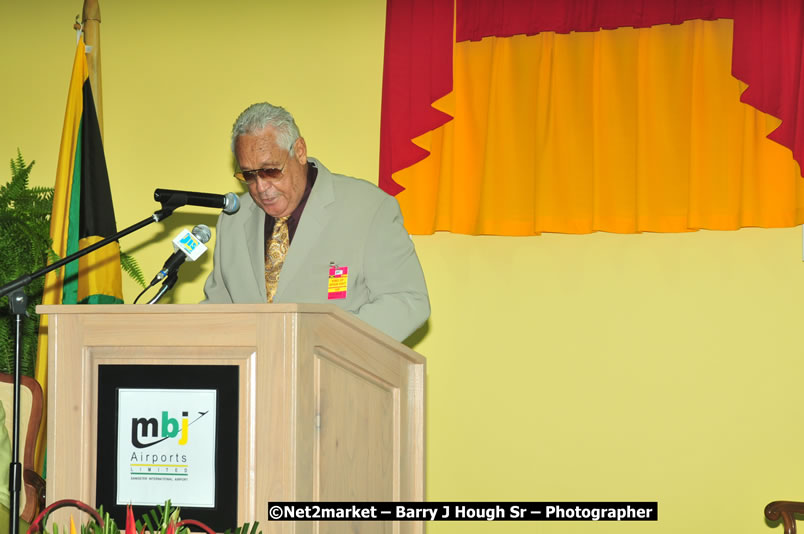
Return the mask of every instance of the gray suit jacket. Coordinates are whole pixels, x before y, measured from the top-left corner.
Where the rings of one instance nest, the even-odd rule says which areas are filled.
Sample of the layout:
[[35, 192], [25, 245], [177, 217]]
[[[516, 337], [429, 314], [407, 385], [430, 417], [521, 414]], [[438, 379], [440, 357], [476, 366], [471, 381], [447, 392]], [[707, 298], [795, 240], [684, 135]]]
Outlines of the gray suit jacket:
[[[318, 174], [282, 268], [274, 302], [333, 303], [400, 341], [407, 337], [427, 320], [430, 310], [424, 277], [413, 243], [405, 229], [397, 201], [367, 181], [330, 173], [318, 160], [308, 158], [318, 169]], [[265, 213], [254, 203], [249, 194], [240, 195], [241, 209], [234, 215], [221, 214], [218, 220], [213, 269], [205, 284], [206, 303], [263, 303], [267, 301], [264, 277], [264, 231]], [[349, 268], [346, 299], [328, 300], [328, 274], [331, 263]]]

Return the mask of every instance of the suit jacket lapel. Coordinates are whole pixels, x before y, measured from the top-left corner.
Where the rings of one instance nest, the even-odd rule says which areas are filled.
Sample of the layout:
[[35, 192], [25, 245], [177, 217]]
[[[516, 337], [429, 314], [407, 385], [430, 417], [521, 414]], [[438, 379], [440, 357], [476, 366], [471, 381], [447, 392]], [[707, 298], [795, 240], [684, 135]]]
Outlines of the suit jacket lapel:
[[315, 183], [306, 204], [281, 271], [275, 301], [288, 301], [285, 294], [292, 294], [293, 279], [307, 260], [308, 256], [314, 251], [319, 235], [330, 219], [327, 207], [334, 202], [334, 194], [331, 174], [322, 164], [313, 158], [308, 158], [316, 165], [318, 172]]
[[261, 293], [263, 301], [267, 300], [265, 282], [265, 270], [264, 245], [263, 241], [264, 235], [265, 213], [252, 201], [247, 204], [251, 211], [250, 215], [244, 222], [245, 243], [248, 248], [252, 270], [254, 275], [254, 280], [257, 287], [257, 291]]

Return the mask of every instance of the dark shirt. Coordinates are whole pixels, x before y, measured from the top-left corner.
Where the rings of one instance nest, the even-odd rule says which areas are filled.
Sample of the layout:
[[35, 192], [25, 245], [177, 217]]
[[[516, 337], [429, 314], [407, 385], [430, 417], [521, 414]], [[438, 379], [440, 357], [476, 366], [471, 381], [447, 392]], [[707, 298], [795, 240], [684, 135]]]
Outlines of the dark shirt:
[[[307, 201], [309, 197], [317, 176], [317, 169], [313, 163], [308, 162], [307, 180], [305, 190], [299, 204], [294, 210], [287, 221], [289, 236], [289, 240], [291, 244]], [[264, 228], [264, 246], [267, 247], [272, 234], [275, 221], [274, 217], [266, 214]]]

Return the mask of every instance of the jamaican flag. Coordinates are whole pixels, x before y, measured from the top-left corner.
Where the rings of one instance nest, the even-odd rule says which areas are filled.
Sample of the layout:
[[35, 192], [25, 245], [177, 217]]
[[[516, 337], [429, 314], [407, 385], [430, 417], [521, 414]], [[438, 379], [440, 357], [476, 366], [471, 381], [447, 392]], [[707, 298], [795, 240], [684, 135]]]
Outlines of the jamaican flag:
[[[77, 45], [69, 89], [56, 173], [50, 231], [55, 253], [62, 258], [116, 233], [116, 225], [100, 129], [89, 79], [89, 72], [84, 41], [82, 36]], [[112, 243], [83, 257], [79, 260], [46, 275], [42, 304], [98, 304], [123, 303], [119, 244]], [[41, 322], [35, 375], [47, 399], [47, 318], [43, 315]], [[37, 468], [42, 471], [45, 431], [41, 431], [37, 449]], [[42, 429], [47, 428], [43, 420]]]

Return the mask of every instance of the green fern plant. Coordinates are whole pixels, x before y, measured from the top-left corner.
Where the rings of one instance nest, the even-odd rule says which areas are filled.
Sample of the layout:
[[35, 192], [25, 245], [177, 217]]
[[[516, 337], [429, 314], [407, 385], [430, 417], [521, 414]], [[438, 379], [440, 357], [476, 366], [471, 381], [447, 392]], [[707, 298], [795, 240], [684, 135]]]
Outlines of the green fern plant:
[[[60, 258], [51, 248], [50, 223], [54, 188], [38, 187], [29, 187], [29, 178], [34, 161], [27, 164], [18, 149], [17, 157], [10, 162], [12, 179], [0, 188], [0, 285], [4, 284], [43, 268], [49, 259], [52, 263]], [[25, 292], [28, 297], [27, 317], [23, 322], [23, 350], [21, 356], [21, 373], [33, 377], [37, 346], [39, 318], [34, 309], [41, 301], [45, 277], [39, 277], [26, 286]], [[0, 298], [0, 373], [14, 373], [15, 336], [16, 327], [14, 316], [10, 314], [8, 295]], [[123, 271], [144, 288], [146, 284], [141, 269], [133, 257], [121, 252], [121, 264]]]
[[[1, 283], [6, 283], [45, 267], [52, 241], [49, 234], [53, 194], [53, 188], [29, 187], [29, 178], [34, 161], [26, 164], [19, 150], [16, 159], [11, 160], [11, 181], [0, 187], [0, 269]], [[36, 353], [39, 318], [34, 309], [41, 301], [45, 278], [41, 277], [29, 283], [25, 290], [28, 300], [27, 310], [28, 318], [23, 321], [23, 350], [21, 356], [21, 373], [33, 376]], [[16, 327], [14, 318], [10, 313], [8, 296], [0, 297], [0, 372], [12, 373], [14, 369], [15, 335]]]

